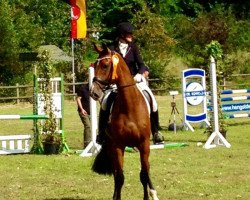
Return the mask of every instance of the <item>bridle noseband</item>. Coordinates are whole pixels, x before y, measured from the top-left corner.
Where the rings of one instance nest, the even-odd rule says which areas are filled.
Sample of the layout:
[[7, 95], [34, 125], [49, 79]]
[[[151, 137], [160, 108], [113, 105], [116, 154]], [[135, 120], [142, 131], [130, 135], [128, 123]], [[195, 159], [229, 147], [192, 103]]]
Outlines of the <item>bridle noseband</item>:
[[[110, 82], [106, 80], [103, 80], [95, 76], [93, 79], [93, 83], [95, 82], [100, 88], [101, 90], [105, 91], [106, 89], [110, 84]], [[113, 65], [112, 58], [111, 56], [105, 56], [101, 58], [99, 58], [97, 59], [94, 67], [95, 69], [95, 66], [98, 66], [100, 62], [101, 61], [105, 59], [111, 59], [111, 64], [112, 66], [111, 66], [113, 70]], [[112, 69], [111, 71], [110, 69], [111, 73], [109, 74], [112, 74]], [[111, 77], [111, 75], [108, 76]], [[110, 79], [109, 77], [108, 79]]]

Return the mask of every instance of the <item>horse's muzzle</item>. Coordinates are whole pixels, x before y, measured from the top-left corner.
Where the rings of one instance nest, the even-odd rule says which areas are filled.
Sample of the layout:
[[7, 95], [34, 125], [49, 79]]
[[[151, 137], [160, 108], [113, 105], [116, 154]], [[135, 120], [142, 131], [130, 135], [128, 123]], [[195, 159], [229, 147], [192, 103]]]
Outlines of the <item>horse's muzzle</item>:
[[104, 95], [102, 90], [97, 84], [93, 83], [90, 90], [90, 96], [96, 101], [101, 100], [103, 96]]

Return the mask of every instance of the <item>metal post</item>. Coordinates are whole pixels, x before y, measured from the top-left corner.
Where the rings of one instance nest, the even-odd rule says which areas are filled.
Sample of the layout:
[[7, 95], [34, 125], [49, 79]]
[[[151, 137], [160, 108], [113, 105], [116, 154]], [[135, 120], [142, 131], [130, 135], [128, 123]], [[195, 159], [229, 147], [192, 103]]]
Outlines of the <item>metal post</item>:
[[62, 131], [61, 135], [62, 133], [62, 144], [63, 145], [62, 149], [63, 147], [62, 151], [65, 152], [69, 152], [69, 148], [65, 140], [64, 122], [64, 78], [62, 73], [61, 75], [60, 88], [61, 92], [60, 90], [61, 96], [61, 118], [59, 119], [60, 121], [60, 130]]
[[[33, 146], [31, 150], [32, 153], [41, 154], [43, 153], [43, 150], [40, 138], [38, 123], [38, 120], [36, 119], [33, 120], [34, 138], [34, 142]], [[36, 115], [38, 114], [38, 84], [36, 75], [34, 73], [33, 78], [33, 114]]]
[[[72, 52], [72, 76], [73, 90], [73, 95], [76, 95], [75, 94], [75, 69], [74, 54], [74, 40], [75, 39], [71, 38]], [[75, 96], [74, 96], [74, 100], [75, 100]]]
[[20, 102], [19, 96], [20, 97], [19, 85], [20, 84], [16, 83], [16, 91], [17, 95], [16, 93], [17, 97], [17, 104], [21, 103]]

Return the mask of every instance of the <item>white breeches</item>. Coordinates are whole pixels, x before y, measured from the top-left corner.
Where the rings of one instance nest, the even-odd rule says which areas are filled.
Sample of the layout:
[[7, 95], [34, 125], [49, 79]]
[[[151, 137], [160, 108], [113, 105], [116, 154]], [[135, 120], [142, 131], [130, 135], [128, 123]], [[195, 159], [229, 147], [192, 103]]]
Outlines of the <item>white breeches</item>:
[[138, 86], [139, 90], [144, 91], [144, 90], [149, 94], [152, 101], [152, 111], [155, 112], [158, 110], [158, 106], [155, 98], [151, 90], [146, 83], [147, 82], [142, 81], [144, 82], [137, 83], [137, 88]]

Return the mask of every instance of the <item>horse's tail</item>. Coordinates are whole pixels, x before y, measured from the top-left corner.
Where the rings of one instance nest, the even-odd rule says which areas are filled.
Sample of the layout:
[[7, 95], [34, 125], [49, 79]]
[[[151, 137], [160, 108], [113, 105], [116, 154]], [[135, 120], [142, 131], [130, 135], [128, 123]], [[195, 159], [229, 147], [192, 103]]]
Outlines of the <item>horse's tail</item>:
[[108, 175], [112, 175], [113, 172], [112, 161], [108, 153], [108, 146], [107, 144], [103, 144], [101, 149], [100, 151], [95, 158], [94, 162], [92, 166], [92, 170], [97, 173], [100, 174]]

